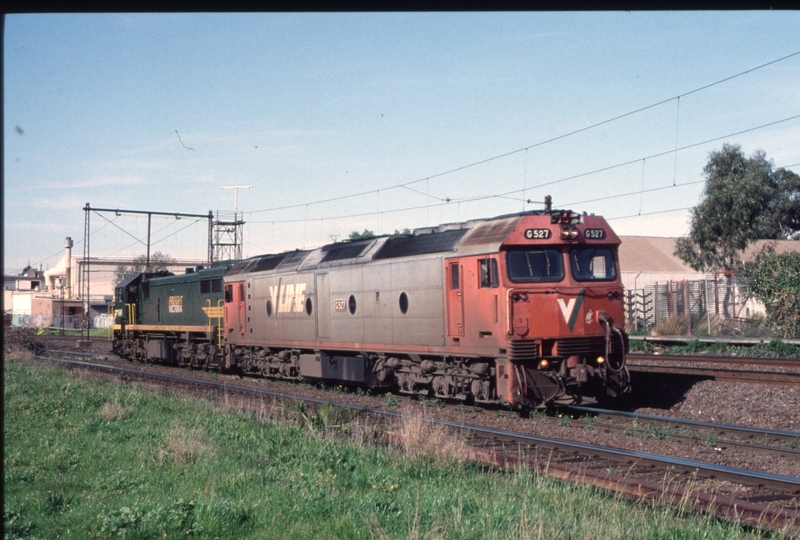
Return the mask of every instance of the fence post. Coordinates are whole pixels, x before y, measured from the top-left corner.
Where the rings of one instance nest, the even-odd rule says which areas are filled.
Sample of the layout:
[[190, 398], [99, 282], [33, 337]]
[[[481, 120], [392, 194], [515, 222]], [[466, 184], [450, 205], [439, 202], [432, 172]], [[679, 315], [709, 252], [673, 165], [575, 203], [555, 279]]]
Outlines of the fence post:
[[655, 308], [654, 319], [654, 327], [659, 325], [659, 301], [658, 286], [658, 282], [655, 282], [654, 293], [654, 304]]
[[689, 295], [688, 280], [683, 280], [684, 290], [684, 296], [686, 313], [687, 321], [687, 335], [692, 335], [692, 329], [691, 310], [689, 300]]

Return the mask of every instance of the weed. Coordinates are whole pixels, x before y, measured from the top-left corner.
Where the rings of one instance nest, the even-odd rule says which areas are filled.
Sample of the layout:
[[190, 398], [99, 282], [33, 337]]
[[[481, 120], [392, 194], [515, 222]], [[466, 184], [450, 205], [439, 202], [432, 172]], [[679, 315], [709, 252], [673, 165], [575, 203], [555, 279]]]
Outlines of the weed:
[[794, 450], [800, 449], [800, 438], [795, 437], [795, 438], [788, 439], [786, 442], [786, 447], [790, 449], [796, 449]]
[[386, 406], [389, 407], [394, 407], [398, 406], [398, 403], [394, 396], [390, 394], [386, 394], [383, 399]]
[[463, 439], [457, 436], [445, 427], [437, 425], [416, 417], [404, 417], [401, 421], [398, 431], [398, 438], [404, 449], [406, 455], [412, 459], [416, 459], [423, 456], [427, 457], [438, 463], [452, 461], [463, 461], [467, 459], [467, 448]]
[[626, 426], [624, 430], [623, 429], [623, 434], [627, 436], [635, 436], [639, 433], [639, 428], [638, 419], [634, 418], [632, 421], [630, 426]]
[[62, 491], [59, 489], [48, 491], [45, 498], [45, 504], [48, 511], [52, 513], [57, 513], [65, 511], [70, 506], [69, 502]]
[[432, 408], [441, 408], [444, 406], [441, 400], [437, 398], [423, 398], [422, 403], [423, 407]]
[[458, 403], [456, 407], [456, 411], [459, 413], [464, 413], [465, 411], [465, 407], [463, 403]]
[[655, 327], [655, 333], [658, 335], [663, 336], [682, 335], [686, 333], [687, 325], [687, 321], [685, 317], [679, 316], [673, 316], [661, 322]]
[[565, 415], [559, 414], [559, 417], [558, 426], [563, 427], [567, 427], [569, 426], [571, 422], [571, 418], [569, 415]]
[[542, 424], [546, 423], [548, 418], [546, 409], [533, 409], [529, 412], [531, 421], [538, 419]]
[[141, 520], [143, 513], [135, 507], [122, 507], [121, 509], [112, 511], [107, 514], [101, 516], [102, 521], [99, 529], [100, 537], [127, 536], [128, 530], [134, 528]]
[[501, 419], [505, 417], [505, 415], [503, 411], [498, 410], [494, 412], [494, 417], [498, 419]]
[[673, 435], [673, 429], [671, 425], [664, 426], [657, 424], [647, 424], [643, 427], [646, 435], [659, 440], [665, 440]]
[[594, 430], [594, 417], [590, 416], [586, 418], [584, 428], [589, 431]]
[[118, 420], [124, 417], [128, 412], [126, 408], [117, 401], [111, 402], [105, 402], [101, 408], [100, 415], [105, 419], [110, 421], [113, 420]]
[[712, 431], [709, 431], [706, 436], [705, 440], [705, 444], [709, 447], [713, 448], [717, 446], [717, 438], [716, 434]]
[[6, 503], [4, 505], [4, 526], [5, 538], [20, 538], [29, 536], [34, 529], [34, 525], [32, 521], [24, 518], [20, 512], [14, 509]]
[[161, 447], [157, 451], [153, 461], [159, 466], [163, 466], [169, 463], [180, 466], [185, 465], [192, 465], [210, 454], [212, 449], [204, 432], [199, 426], [187, 431], [180, 423], [174, 423]]

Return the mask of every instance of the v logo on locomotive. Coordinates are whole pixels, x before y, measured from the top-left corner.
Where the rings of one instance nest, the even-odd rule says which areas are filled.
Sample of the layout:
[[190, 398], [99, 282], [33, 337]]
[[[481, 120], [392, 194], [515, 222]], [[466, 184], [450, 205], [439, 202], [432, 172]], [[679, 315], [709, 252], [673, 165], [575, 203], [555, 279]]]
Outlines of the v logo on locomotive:
[[565, 302], [565, 300], [560, 298], [557, 301], [565, 321], [568, 325], [570, 332], [573, 331], [577, 318], [579, 312], [583, 302], [585, 291], [584, 289], [578, 294], [577, 298], [572, 298]]
[[565, 320], [568, 324], [575, 306], [576, 300], [575, 298], [570, 299], [565, 305], [564, 299], [560, 298], [557, 300], [563, 316]]

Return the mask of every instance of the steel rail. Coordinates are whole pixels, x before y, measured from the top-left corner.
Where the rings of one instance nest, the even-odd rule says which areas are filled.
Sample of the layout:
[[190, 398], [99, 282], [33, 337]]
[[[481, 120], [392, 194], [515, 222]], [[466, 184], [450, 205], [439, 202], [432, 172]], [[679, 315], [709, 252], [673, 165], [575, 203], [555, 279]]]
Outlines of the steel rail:
[[716, 363], [730, 365], [758, 365], [776, 367], [796, 368], [800, 369], [800, 359], [788, 358], [735, 357], [694, 355], [675, 355], [636, 353], [627, 353], [627, 359], [630, 361], [646, 361], [683, 362]]
[[[599, 418], [615, 416], [626, 416], [638, 420], [642, 420], [643, 424], [633, 426], [602, 422], [589, 421], [579, 418], [571, 420], [588, 428], [594, 429], [652, 438], [679, 440], [688, 444], [710, 440], [707, 435], [714, 434], [713, 447], [722, 450], [733, 447], [756, 453], [800, 460], [800, 433], [765, 429], [750, 428], [720, 424], [649, 415], [641, 415], [634, 413], [621, 413], [578, 406], [565, 406], [565, 410], [596, 413]], [[655, 432], [647, 427], [653, 424], [663, 424], [670, 428], [676, 427], [687, 431], [687, 426], [704, 428], [705, 432], [696, 433], [692, 430], [688, 433], [676, 431]], [[780, 442], [793, 445], [797, 448], [773, 445]], [[729, 436], [738, 436], [744, 439], [734, 439]], [[717, 435], [729, 437], [717, 439]], [[760, 437], [762, 441], [757, 441], [756, 436]]]
[[722, 382], [734, 382], [754, 384], [770, 384], [788, 386], [800, 386], [800, 373], [727, 369], [680, 366], [645, 364], [627, 364], [629, 372], [642, 372], [669, 375], [678, 375], [710, 379]]
[[789, 527], [796, 529], [800, 520], [800, 513], [797, 509], [747, 501], [659, 483], [650, 482], [571, 465], [480, 450], [470, 450], [470, 458], [497, 467], [515, 467], [524, 464], [543, 474], [564, 480], [576, 481], [602, 489], [613, 491], [642, 499], [656, 500], [684, 506], [688, 505], [723, 518], [735, 519], [759, 527], [766, 525], [783, 530]]
[[[632, 336], [628, 336], [631, 341], [636, 341], [656, 343], [687, 343], [695, 341], [702, 343], [715, 344], [721, 343], [725, 344], [741, 346], [754, 346], [765, 342], [764, 338], [730, 338], [687, 336], [683, 335], [663, 336]], [[800, 346], [800, 339], [779, 339], [780, 343]]]
[[795, 477], [714, 464], [701, 461], [617, 448], [513, 432], [470, 424], [407, 414], [399, 412], [289, 394], [244, 386], [167, 374], [148, 372], [140, 370], [71, 360], [36, 357], [70, 365], [89, 367], [129, 374], [152, 376], [164, 379], [223, 389], [235, 390], [285, 399], [297, 399], [307, 402], [322, 405], [328, 404], [338, 407], [391, 417], [420, 420], [434, 424], [508, 440], [593, 457], [602, 457], [627, 464], [645, 464], [658, 467], [665, 467], [710, 478], [721, 479], [752, 486], [770, 488], [785, 493], [800, 493], [800, 477]]
[[718, 434], [732, 434], [749, 438], [760, 436], [784, 440], [800, 440], [800, 432], [785, 430], [774, 430], [770, 429], [702, 421], [698, 420], [621, 411], [600, 408], [571, 405], [564, 409], [595, 413], [610, 416], [619, 416], [669, 424], [678, 424], [714, 430]]

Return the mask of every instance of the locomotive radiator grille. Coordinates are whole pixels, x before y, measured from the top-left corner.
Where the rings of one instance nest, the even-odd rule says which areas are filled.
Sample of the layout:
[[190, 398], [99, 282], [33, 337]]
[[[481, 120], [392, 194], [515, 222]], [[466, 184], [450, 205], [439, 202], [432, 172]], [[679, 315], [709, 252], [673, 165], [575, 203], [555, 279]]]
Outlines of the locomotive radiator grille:
[[[604, 354], [605, 348], [605, 336], [588, 336], [586, 337], [578, 337], [567, 339], [561, 339], [556, 341], [558, 355], [563, 357], [576, 355], [581, 356], [599, 354]], [[614, 355], [621, 353], [619, 339], [612, 335], [611, 344], [611, 351]], [[626, 348], [627, 350], [627, 336], [625, 336]]]
[[510, 360], [520, 360], [540, 357], [540, 352], [539, 343], [535, 341], [523, 340], [510, 341]]

